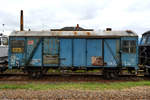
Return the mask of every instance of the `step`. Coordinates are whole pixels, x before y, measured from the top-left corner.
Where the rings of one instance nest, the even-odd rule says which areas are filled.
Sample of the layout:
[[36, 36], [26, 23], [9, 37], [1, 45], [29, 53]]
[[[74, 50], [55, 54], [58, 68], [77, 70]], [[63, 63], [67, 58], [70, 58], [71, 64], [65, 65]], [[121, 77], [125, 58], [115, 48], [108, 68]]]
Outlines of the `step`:
[[144, 74], [138, 74], [135, 76], [144, 76]]
[[138, 72], [144, 72], [144, 70], [138, 70]]

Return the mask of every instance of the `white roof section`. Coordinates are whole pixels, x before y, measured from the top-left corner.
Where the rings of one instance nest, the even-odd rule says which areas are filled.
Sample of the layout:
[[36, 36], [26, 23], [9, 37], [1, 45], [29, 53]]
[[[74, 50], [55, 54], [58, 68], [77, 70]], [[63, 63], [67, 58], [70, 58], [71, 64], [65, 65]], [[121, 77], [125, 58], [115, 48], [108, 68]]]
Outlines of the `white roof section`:
[[137, 34], [131, 31], [14, 31], [9, 35], [12, 36], [22, 36], [24, 37], [29, 36], [44, 37], [42, 36], [55, 37], [115, 37], [130, 36], [138, 36]]

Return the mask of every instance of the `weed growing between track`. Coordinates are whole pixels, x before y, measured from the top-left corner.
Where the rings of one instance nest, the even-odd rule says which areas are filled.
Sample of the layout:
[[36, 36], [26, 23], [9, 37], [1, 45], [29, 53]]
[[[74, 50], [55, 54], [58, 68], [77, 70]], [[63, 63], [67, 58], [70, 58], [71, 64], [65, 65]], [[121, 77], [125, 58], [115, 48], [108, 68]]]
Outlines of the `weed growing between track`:
[[63, 90], [61, 89], [70, 90], [100, 90], [115, 89], [119, 90], [123, 89], [128, 88], [139, 86], [150, 86], [150, 81], [139, 81], [137, 82], [121, 82], [105, 83], [91, 82], [87, 82], [75, 83], [71, 82], [67, 83], [69, 82], [52, 83], [37, 83], [39, 82], [35, 83], [36, 82], [21, 84], [22, 83], [16, 84], [18, 83], [14, 84], [16, 83], [9, 84], [11, 83], [0, 84], [0, 89], [25, 89], [40, 90], [54, 90], [58, 89]]

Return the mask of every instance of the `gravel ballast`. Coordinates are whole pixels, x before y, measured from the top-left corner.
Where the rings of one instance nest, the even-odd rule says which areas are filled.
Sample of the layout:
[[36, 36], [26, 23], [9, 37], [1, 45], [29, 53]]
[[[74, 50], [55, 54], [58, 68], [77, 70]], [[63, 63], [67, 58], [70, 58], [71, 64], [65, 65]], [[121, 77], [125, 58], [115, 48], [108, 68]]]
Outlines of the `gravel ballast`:
[[8, 89], [0, 90], [0, 100], [17, 100], [15, 99], [22, 100], [138, 100], [150, 100], [150, 87], [148, 86], [144, 86], [140, 87], [136, 87], [127, 89], [117, 90], [102, 90], [104, 91], [98, 90], [41, 90], [23, 89], [15, 89], [17, 90], [12, 89]]

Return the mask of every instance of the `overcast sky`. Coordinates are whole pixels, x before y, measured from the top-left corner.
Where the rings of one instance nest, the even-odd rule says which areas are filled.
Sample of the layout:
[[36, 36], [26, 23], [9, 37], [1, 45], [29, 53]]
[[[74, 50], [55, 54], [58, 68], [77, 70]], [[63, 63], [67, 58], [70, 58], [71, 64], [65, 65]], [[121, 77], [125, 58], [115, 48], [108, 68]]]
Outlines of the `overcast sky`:
[[[8, 35], [11, 31], [15, 30], [19, 30], [20, 22], [20, 9], [24, 10], [24, 29], [27, 30], [30, 28], [32, 30], [48, 30], [52, 28], [61, 28], [65, 26], [76, 26], [76, 24], [78, 24], [82, 27], [87, 28], [92, 28], [97, 30], [99, 29], [103, 30], [108, 27], [110, 27], [114, 30], [132, 30], [139, 34], [139, 35], [146, 31], [150, 30], [150, 0], [3, 0], [2, 2], [1, 0], [0, 13], [0, 31], [5, 31]], [[4, 26], [1, 24], [5, 24]]]

